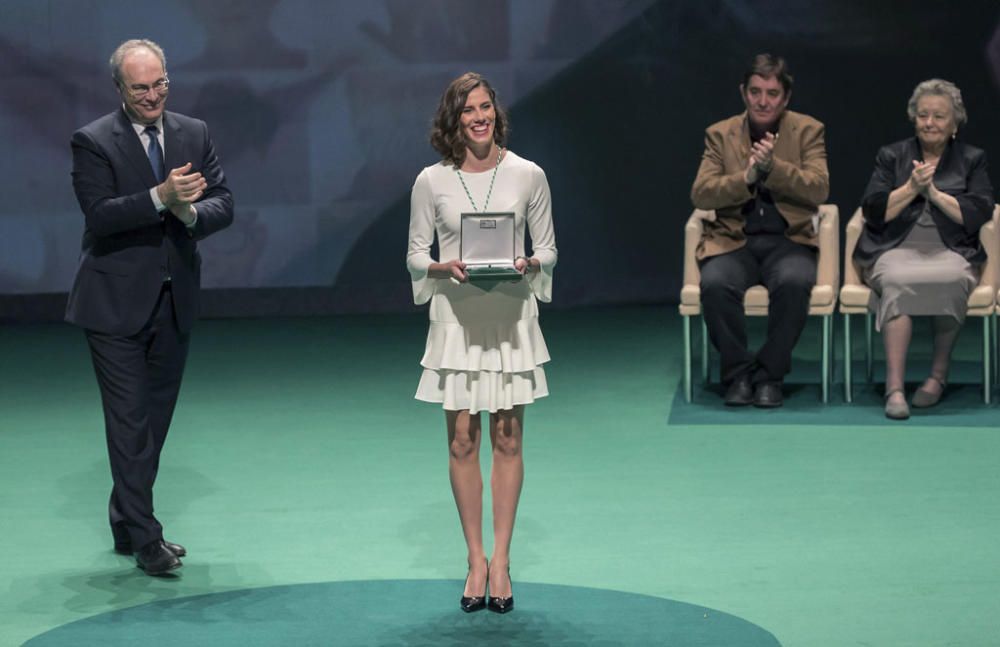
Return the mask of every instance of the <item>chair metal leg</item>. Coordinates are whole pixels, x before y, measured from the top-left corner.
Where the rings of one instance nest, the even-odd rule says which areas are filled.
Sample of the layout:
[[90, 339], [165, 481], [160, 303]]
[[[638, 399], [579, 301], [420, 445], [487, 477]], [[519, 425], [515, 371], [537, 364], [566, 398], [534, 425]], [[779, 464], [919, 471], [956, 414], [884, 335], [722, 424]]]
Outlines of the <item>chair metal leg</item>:
[[691, 371], [691, 366], [692, 362], [691, 353], [691, 331], [690, 316], [684, 315], [683, 318], [684, 357], [683, 380], [684, 396], [686, 402], [691, 403], [693, 399], [693, 389]]
[[843, 315], [844, 337], [844, 394], [845, 402], [851, 403], [853, 399], [852, 386], [852, 346], [850, 322], [850, 314], [846, 313]]
[[830, 320], [830, 332], [828, 338], [828, 344], [830, 356], [830, 360], [828, 363], [828, 377], [831, 389], [835, 383], [836, 371], [836, 345], [835, 341], [836, 331], [836, 317], [832, 312], [829, 316]]
[[991, 321], [992, 364], [993, 374], [993, 379], [994, 385], [1000, 378], [1000, 354], [998, 354], [998, 344], [1000, 344], [1000, 340], [998, 340], [998, 314], [996, 312], [990, 317]]
[[830, 365], [830, 355], [831, 315], [826, 315], [822, 317], [823, 322], [822, 339], [821, 387], [821, 395], [823, 403], [829, 403]]
[[707, 385], [710, 380], [710, 362], [708, 336], [707, 325], [705, 322], [704, 315], [700, 316], [701, 328], [701, 366], [702, 382]]
[[866, 380], [870, 385], [873, 381], [873, 337], [872, 314], [866, 311], [865, 318], [865, 329], [866, 351]]
[[990, 320], [991, 316], [983, 317], [983, 399], [985, 404], [990, 404], [991, 400], [992, 388], [991, 380], [992, 376], [992, 371], [990, 365], [992, 350], [990, 330], [991, 326]]

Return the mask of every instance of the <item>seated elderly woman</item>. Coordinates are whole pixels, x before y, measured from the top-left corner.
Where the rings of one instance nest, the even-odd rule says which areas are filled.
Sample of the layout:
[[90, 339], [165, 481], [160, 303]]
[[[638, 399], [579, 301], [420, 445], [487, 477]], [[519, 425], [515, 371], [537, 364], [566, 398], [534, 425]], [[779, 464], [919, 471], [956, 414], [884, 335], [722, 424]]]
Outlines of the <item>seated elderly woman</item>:
[[917, 84], [908, 105], [908, 114], [915, 127], [916, 136], [881, 148], [862, 202], [865, 225], [853, 256], [867, 284], [872, 288], [877, 327], [882, 333], [886, 356], [885, 415], [896, 420], [910, 417], [904, 389], [906, 354], [912, 337], [912, 316], [929, 316], [933, 333], [933, 358], [929, 375], [912, 397], [913, 408], [933, 406], [939, 401], [946, 385], [951, 353], [966, 313], [969, 294], [976, 287], [986, 255], [979, 241], [979, 229], [992, 217], [993, 199], [984, 152], [956, 138], [958, 128], [968, 120], [959, 89], [948, 81], [933, 79]]

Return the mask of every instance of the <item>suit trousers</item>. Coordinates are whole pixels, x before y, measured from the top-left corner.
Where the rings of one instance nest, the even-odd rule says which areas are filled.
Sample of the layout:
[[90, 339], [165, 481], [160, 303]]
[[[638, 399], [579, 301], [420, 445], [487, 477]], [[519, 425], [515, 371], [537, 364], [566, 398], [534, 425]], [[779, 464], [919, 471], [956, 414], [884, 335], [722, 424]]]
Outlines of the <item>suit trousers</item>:
[[[817, 272], [817, 251], [776, 234], [747, 235], [747, 245], [737, 250], [705, 259], [700, 263], [701, 277], [701, 298], [704, 316], [710, 339], [720, 354], [722, 381], [728, 384], [745, 374], [749, 375], [753, 383], [780, 382], [790, 370], [792, 351], [807, 321], [809, 303]], [[769, 292], [767, 339], [755, 355], [748, 348], [745, 321], [744, 296], [749, 287], [762, 284]]]
[[153, 513], [153, 486], [157, 475], [160, 458], [178, 396], [191, 335], [181, 332], [177, 324], [169, 282], [165, 282], [150, 318], [138, 333], [128, 336], [113, 335], [90, 330], [85, 331], [101, 394], [106, 430], [106, 437], [113, 483], [109, 504], [109, 520], [116, 543], [129, 541], [135, 550], [162, 538], [162, 527]]

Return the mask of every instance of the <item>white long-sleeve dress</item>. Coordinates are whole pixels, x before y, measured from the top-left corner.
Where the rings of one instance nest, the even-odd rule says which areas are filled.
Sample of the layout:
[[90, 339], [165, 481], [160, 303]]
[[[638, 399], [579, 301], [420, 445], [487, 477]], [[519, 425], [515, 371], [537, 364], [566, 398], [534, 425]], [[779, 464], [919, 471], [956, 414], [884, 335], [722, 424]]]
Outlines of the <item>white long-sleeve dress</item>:
[[[552, 272], [557, 260], [549, 187], [543, 170], [535, 164], [507, 151], [497, 170], [489, 204], [483, 208], [494, 171], [461, 174], [478, 208], [490, 211], [512, 211], [515, 215], [515, 255], [524, 255], [525, 226], [532, 237], [533, 255], [542, 267], [517, 283], [498, 283], [489, 290], [450, 279], [434, 279], [427, 276], [430, 264], [459, 258], [461, 213], [475, 211], [453, 166], [440, 163], [425, 168], [417, 177], [412, 190], [407, 262], [416, 305], [430, 301], [428, 333], [416, 399], [441, 404], [445, 410], [491, 411], [507, 410], [549, 395], [543, 365], [550, 357], [538, 323], [538, 301], [551, 302]], [[440, 259], [432, 259], [430, 252], [435, 233], [438, 239]]]

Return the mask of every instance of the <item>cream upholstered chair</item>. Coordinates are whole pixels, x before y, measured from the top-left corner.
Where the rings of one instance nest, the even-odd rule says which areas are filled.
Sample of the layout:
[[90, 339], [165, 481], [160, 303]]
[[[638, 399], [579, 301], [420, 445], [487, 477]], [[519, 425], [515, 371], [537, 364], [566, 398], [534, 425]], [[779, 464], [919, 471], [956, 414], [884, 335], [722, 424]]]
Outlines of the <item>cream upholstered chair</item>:
[[[839, 213], [836, 205], [824, 204], [818, 210], [819, 250], [816, 285], [812, 289], [809, 314], [822, 317], [821, 398], [828, 403], [833, 364], [832, 321], [839, 284]], [[685, 225], [685, 244], [683, 282], [679, 310], [683, 318], [684, 352], [684, 394], [687, 402], [693, 401], [691, 316], [701, 316], [700, 285], [700, 271], [695, 255], [702, 233], [704, 220], [714, 221], [715, 212], [695, 209]], [[769, 293], [763, 285], [755, 285], [746, 292], [744, 300], [745, 315], [750, 316], [768, 316]], [[702, 379], [707, 383], [710, 377], [708, 333], [703, 318], [701, 318], [700, 356]]]
[[[847, 402], [852, 402], [852, 363], [851, 314], [865, 314], [866, 379], [870, 382], [873, 378], [872, 314], [868, 307], [871, 291], [860, 279], [859, 273], [852, 259], [853, 253], [863, 228], [862, 210], [858, 208], [847, 225], [845, 239], [844, 284], [841, 289], [839, 311], [843, 314], [844, 342], [844, 397]], [[983, 398], [987, 405], [991, 400], [991, 381], [993, 374], [991, 367], [991, 356], [995, 351], [991, 346], [991, 320], [995, 320], [997, 307], [998, 259], [999, 254], [997, 229], [1000, 216], [1000, 205], [996, 205], [993, 218], [980, 229], [980, 241], [987, 253], [987, 259], [979, 284], [969, 297], [967, 316], [980, 317], [983, 322], [982, 334]]]

